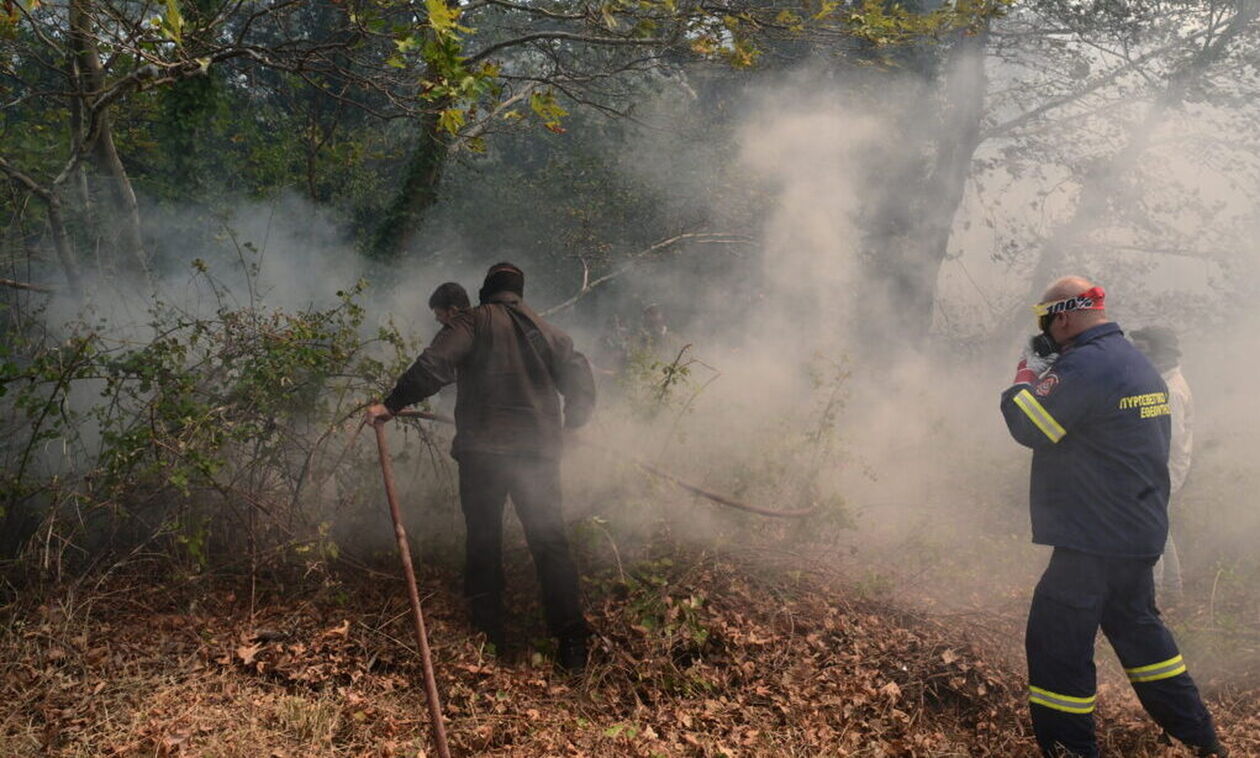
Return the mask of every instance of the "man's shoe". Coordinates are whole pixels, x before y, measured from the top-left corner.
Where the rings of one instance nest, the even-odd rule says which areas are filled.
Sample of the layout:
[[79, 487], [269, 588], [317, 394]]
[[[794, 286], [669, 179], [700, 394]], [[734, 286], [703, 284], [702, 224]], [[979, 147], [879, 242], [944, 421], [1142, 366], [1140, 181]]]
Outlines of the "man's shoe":
[[482, 627], [478, 626], [477, 630], [484, 635], [486, 645], [489, 652], [497, 657], [503, 657], [506, 652], [506, 637], [502, 626], [494, 627]]
[[557, 654], [557, 663], [565, 671], [572, 674], [581, 673], [585, 668], [587, 660], [587, 645], [585, 636], [560, 637]]
[[1229, 754], [1228, 750], [1218, 741], [1214, 745], [1206, 747], [1194, 747], [1194, 754], [1199, 758], [1228, 758]]

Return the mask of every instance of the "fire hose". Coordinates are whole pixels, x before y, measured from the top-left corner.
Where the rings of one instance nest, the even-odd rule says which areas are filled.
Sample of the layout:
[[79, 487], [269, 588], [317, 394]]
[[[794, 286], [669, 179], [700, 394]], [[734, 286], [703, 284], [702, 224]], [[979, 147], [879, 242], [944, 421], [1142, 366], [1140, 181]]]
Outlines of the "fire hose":
[[[816, 505], [805, 509], [787, 510], [773, 510], [743, 502], [688, 482], [673, 474], [651, 463], [631, 456], [627, 456], [631, 462], [642, 471], [669, 482], [680, 488], [723, 506], [772, 518], [802, 518], [813, 514], [817, 509]], [[443, 415], [417, 410], [403, 410], [397, 416], [423, 419], [445, 424], [455, 424], [454, 419]], [[584, 446], [613, 456], [623, 456], [620, 452], [591, 441], [579, 438], [575, 441]]]

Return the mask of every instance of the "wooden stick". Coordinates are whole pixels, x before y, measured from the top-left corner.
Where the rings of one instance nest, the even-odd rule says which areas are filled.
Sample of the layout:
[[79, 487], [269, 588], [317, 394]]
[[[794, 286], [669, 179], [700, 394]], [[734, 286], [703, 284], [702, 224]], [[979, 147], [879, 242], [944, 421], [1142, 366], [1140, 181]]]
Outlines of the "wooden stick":
[[[795, 510], [773, 510], [749, 504], [709, 490], [688, 482], [652, 464], [632, 456], [626, 456], [639, 468], [645, 472], [668, 481], [685, 490], [724, 506], [773, 518], [804, 518], [816, 512], [817, 506]], [[399, 411], [398, 416], [424, 419], [446, 424], [455, 424], [454, 419], [442, 415], [416, 410]], [[580, 444], [613, 456], [622, 456], [622, 453], [584, 439], [577, 439]]]
[[0, 277], [0, 285], [15, 289], [32, 291], [47, 294], [52, 294], [55, 290], [51, 287]]
[[432, 661], [412, 562], [405, 529], [402, 519], [395, 488], [392, 463], [388, 450], [383, 421], [374, 425], [385, 487], [406, 582], [416, 637], [421, 655], [427, 703], [433, 730], [434, 741], [440, 758], [451, 758], [445, 731]]

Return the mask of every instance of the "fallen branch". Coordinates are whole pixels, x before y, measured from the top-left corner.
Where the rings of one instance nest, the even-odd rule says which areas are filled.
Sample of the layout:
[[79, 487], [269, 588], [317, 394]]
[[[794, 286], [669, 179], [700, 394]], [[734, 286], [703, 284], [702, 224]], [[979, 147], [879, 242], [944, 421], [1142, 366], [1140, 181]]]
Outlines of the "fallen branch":
[[[816, 512], [816, 506], [804, 509], [790, 510], [774, 510], [752, 505], [712, 491], [686, 481], [650, 463], [587, 440], [578, 439], [579, 444], [613, 456], [627, 458], [639, 468], [647, 473], [665, 480], [692, 493], [724, 506], [743, 511], [774, 518], [804, 518]], [[455, 424], [454, 419], [447, 416], [416, 410], [404, 410], [397, 414], [400, 417], [417, 418], [447, 424]]]
[[47, 286], [24, 282], [0, 277], [0, 285], [14, 289], [38, 292], [47, 294], [51, 294], [56, 291], [52, 288]]

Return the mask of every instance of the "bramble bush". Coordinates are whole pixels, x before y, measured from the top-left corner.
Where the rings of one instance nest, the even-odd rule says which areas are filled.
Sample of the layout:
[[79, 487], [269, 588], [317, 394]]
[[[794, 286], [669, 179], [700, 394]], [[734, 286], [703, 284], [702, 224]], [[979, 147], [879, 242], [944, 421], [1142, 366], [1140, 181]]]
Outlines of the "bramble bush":
[[364, 326], [363, 281], [339, 293], [331, 307], [291, 311], [260, 304], [236, 307], [204, 263], [195, 261], [194, 285], [209, 289], [221, 307], [208, 315], [193, 314], [170, 302], [155, 302], [142, 329], [121, 329], [104, 319], [85, 316], [50, 331], [39, 317], [0, 312], [0, 456], [4, 463], [0, 480], [0, 554], [11, 566], [59, 575], [124, 557], [163, 555], [187, 572], [246, 556], [255, 564], [260, 556], [335, 555], [334, 520], [367, 501], [379, 506], [380, 481], [369, 433], [350, 438], [359, 422], [358, 410], [407, 364], [414, 350], [391, 322], [371, 332]]

